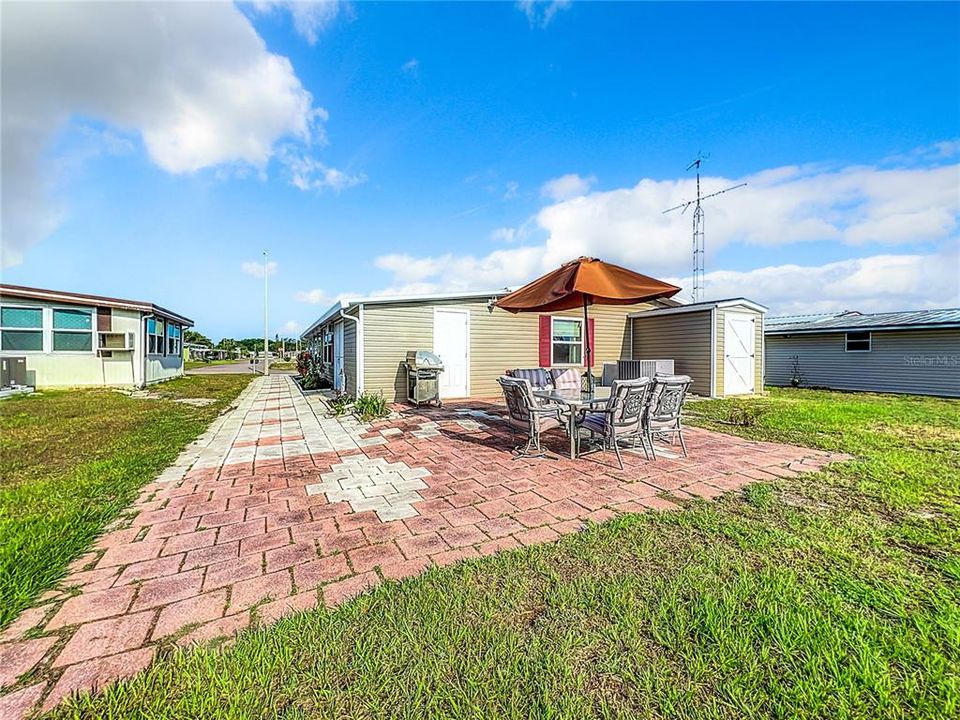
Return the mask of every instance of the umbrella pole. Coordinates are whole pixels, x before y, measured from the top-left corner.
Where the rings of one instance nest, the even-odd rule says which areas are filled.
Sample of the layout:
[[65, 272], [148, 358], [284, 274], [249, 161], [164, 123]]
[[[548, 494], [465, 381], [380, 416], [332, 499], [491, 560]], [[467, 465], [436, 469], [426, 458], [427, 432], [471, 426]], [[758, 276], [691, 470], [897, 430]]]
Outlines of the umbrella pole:
[[590, 345], [590, 340], [587, 297], [584, 295], [583, 306], [583, 316], [584, 320], [583, 325], [584, 341], [584, 345], [586, 349], [585, 356], [585, 375], [587, 380], [586, 387], [586, 391], [590, 393], [594, 393], [595, 385], [591, 365], [592, 353], [592, 349]]

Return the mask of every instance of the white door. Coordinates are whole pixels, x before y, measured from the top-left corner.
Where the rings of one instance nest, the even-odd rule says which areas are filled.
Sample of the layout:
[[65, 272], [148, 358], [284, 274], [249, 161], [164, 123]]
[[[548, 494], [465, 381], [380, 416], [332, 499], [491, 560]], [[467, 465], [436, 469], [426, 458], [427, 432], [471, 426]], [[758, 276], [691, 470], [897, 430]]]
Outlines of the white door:
[[469, 393], [468, 379], [469, 373], [469, 312], [465, 310], [456, 310], [436, 309], [434, 316], [434, 353], [438, 355], [443, 362], [444, 370], [441, 374], [439, 391], [441, 398], [449, 398], [466, 397]]
[[334, 389], [340, 391], [344, 390], [344, 380], [343, 376], [344, 360], [344, 346], [343, 321], [334, 325], [333, 344], [333, 357]]
[[755, 329], [756, 317], [746, 313], [725, 312], [724, 335], [724, 395], [748, 394], [755, 392]]

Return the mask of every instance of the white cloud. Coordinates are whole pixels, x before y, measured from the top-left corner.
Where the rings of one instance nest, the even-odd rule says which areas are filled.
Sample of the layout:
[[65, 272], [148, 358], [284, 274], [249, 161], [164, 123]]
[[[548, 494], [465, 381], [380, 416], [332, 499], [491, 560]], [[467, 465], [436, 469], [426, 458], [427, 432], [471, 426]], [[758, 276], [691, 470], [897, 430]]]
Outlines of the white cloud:
[[[264, 264], [258, 262], [246, 261], [241, 264], [241, 269], [243, 273], [256, 277], [264, 278]], [[279, 267], [277, 261], [268, 261], [266, 264], [266, 271], [268, 275], [273, 276], [278, 272]]]
[[305, 291], [299, 291], [295, 293], [295, 299], [300, 302], [316, 305], [331, 305], [334, 301], [334, 297], [321, 289], [318, 288]]
[[315, 45], [321, 33], [330, 26], [340, 14], [342, 9], [349, 9], [349, 5], [335, 0], [257, 0], [252, 4], [255, 11], [263, 13], [271, 12], [277, 9], [283, 10], [290, 13], [296, 32], [311, 45]]
[[597, 180], [595, 176], [582, 177], [577, 174], [568, 174], [549, 180], [542, 185], [540, 191], [541, 197], [547, 198], [555, 202], [559, 202], [584, 195], [596, 184]]
[[531, 27], [546, 28], [560, 11], [569, 8], [573, 0], [520, 0], [516, 3], [516, 7], [526, 16]]
[[491, 240], [497, 242], [510, 243], [514, 242], [517, 238], [518, 233], [517, 229], [509, 227], [500, 227], [491, 232], [490, 237]]
[[[955, 303], [960, 275], [957, 257], [957, 220], [960, 209], [960, 165], [886, 168], [859, 166], [840, 168], [813, 166], [776, 168], [742, 178], [707, 177], [702, 179], [705, 194], [739, 182], [749, 182], [745, 188], [705, 202], [708, 272], [717, 249], [733, 244], [779, 247], [801, 242], [830, 241], [853, 248], [867, 244], [925, 246], [922, 253], [880, 254], [812, 267], [780, 266], [739, 275], [713, 269], [706, 278], [709, 295], [744, 295], [791, 310], [800, 306], [857, 305], [860, 309], [891, 308]], [[374, 264], [393, 275], [386, 292], [431, 292], [516, 286], [579, 255], [600, 257], [666, 279], [684, 276], [690, 264], [690, 214], [661, 212], [692, 197], [696, 181], [686, 178], [679, 180], [642, 180], [633, 187], [588, 194], [546, 206], [515, 230], [500, 227], [491, 234], [494, 240], [516, 243], [521, 236], [530, 244], [534, 231], [546, 237], [544, 242], [497, 250], [481, 257], [451, 254], [421, 257], [401, 254], [382, 256]], [[787, 287], [804, 289], [792, 296]]]
[[281, 327], [280, 332], [281, 336], [285, 336], [298, 335], [303, 328], [302, 324], [293, 320], [289, 320]]
[[419, 73], [420, 62], [417, 58], [412, 58], [401, 65], [401, 72], [411, 76], [417, 76]]
[[[770, 306], [774, 314], [795, 314], [855, 310], [873, 312], [913, 309], [929, 309], [960, 305], [960, 259], [955, 248], [941, 253], [925, 254], [881, 255], [846, 260], [815, 266], [788, 264], [738, 272], [722, 270], [706, 273], [707, 297], [715, 299], [746, 295]], [[689, 287], [689, 277], [675, 280]]]
[[338, 193], [344, 190], [364, 183], [368, 179], [364, 173], [351, 174], [330, 166], [296, 148], [283, 148], [278, 156], [289, 172], [291, 184], [303, 191], [322, 191], [328, 189]]
[[[140, 137], [149, 159], [162, 169], [173, 174], [190, 173], [206, 168], [254, 168], [263, 173], [279, 139], [290, 138], [306, 147], [323, 143], [322, 122], [327, 116], [301, 84], [288, 59], [270, 52], [245, 15], [230, 3], [23, 3], [4, 4], [2, 30], [2, 224], [4, 265], [21, 263], [24, 250], [56, 229], [66, 214], [56, 196], [61, 180], [46, 155], [55, 137], [75, 118], [91, 118], [130, 138]], [[343, 186], [343, 179], [335, 176], [326, 182]]]

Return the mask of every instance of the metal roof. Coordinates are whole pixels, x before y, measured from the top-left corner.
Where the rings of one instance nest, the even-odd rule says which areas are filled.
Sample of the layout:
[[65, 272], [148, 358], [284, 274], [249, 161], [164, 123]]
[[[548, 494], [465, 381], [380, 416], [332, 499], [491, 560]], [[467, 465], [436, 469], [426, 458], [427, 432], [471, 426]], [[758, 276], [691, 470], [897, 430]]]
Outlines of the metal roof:
[[767, 319], [765, 325], [765, 333], [774, 335], [787, 334], [860, 330], [939, 328], [960, 327], [960, 308], [945, 308], [947, 309], [921, 310], [879, 313], [862, 313], [850, 311], [838, 314], [795, 316], [789, 316]]
[[0, 296], [30, 300], [83, 305], [98, 305], [123, 309], [128, 309], [161, 316], [190, 327], [194, 325], [193, 320], [155, 304], [144, 301], [122, 299], [104, 296], [85, 294], [5, 284], [0, 284]]

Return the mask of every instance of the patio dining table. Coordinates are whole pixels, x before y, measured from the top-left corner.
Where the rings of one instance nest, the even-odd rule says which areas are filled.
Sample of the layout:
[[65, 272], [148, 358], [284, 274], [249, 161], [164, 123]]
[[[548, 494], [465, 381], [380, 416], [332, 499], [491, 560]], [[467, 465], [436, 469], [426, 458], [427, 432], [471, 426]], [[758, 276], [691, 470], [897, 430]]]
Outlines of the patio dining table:
[[610, 393], [610, 387], [596, 387], [593, 393], [587, 393], [577, 389], [552, 389], [534, 390], [534, 396], [559, 404], [567, 406], [568, 412], [568, 432], [570, 440], [570, 459], [576, 459], [576, 446], [577, 420], [578, 416], [595, 407], [606, 403]]

